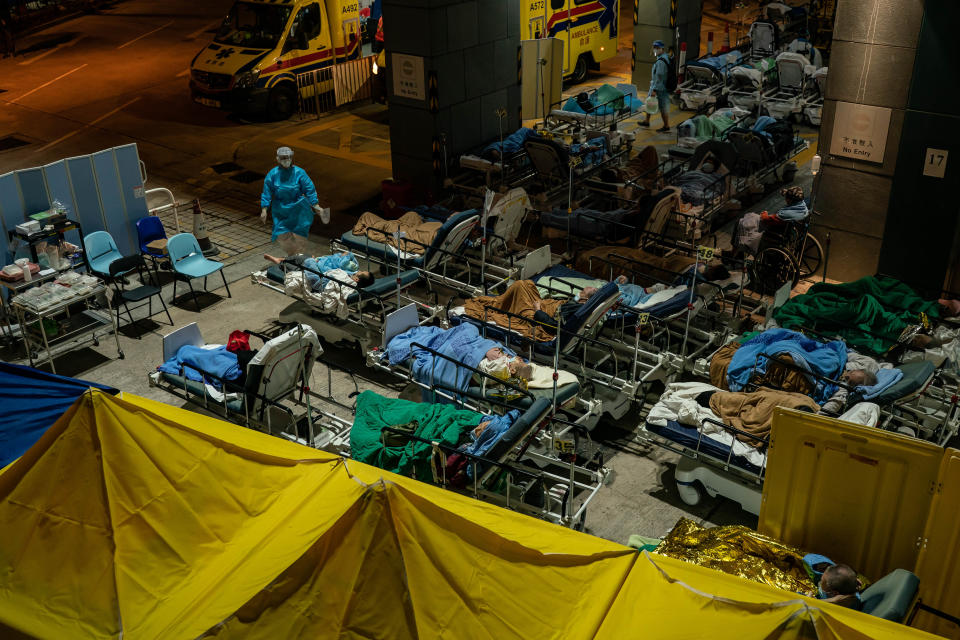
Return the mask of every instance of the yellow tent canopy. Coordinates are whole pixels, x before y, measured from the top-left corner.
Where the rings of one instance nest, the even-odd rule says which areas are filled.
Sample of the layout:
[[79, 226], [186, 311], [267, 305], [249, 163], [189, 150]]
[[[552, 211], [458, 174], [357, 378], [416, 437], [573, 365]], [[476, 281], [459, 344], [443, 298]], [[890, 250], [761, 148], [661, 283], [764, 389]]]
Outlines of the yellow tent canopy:
[[44, 638], [174, 639], [179, 638], [501, 638], [519, 636], [535, 638], [916, 638], [933, 637], [889, 622], [672, 559], [644, 554], [377, 469], [129, 394], [118, 399], [92, 390], [84, 396], [22, 457], [0, 475], [0, 631]]

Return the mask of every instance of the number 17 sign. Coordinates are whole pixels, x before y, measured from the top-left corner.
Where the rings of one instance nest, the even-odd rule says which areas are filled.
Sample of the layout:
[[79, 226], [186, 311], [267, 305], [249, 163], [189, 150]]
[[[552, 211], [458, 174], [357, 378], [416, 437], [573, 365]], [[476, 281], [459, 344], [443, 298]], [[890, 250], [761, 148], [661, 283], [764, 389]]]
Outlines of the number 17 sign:
[[924, 160], [923, 175], [938, 178], [944, 178], [947, 161], [948, 151], [940, 149], [927, 148]]

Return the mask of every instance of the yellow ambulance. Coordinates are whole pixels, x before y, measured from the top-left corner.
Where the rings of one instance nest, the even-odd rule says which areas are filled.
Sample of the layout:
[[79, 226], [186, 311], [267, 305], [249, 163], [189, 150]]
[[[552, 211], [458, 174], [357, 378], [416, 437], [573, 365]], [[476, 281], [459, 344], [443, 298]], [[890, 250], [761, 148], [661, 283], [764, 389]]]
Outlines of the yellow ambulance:
[[359, 0], [238, 0], [229, 11], [212, 42], [196, 55], [191, 64], [190, 88], [192, 100], [210, 107], [267, 114], [278, 119], [289, 117], [297, 108], [298, 92], [295, 75], [331, 66], [336, 62], [358, 58], [361, 54]]
[[521, 38], [526, 39], [535, 39], [554, 36], [563, 42], [563, 77], [575, 83], [585, 80], [588, 69], [598, 67], [599, 63], [615, 56], [617, 52], [619, 17], [619, 0], [521, 0]]

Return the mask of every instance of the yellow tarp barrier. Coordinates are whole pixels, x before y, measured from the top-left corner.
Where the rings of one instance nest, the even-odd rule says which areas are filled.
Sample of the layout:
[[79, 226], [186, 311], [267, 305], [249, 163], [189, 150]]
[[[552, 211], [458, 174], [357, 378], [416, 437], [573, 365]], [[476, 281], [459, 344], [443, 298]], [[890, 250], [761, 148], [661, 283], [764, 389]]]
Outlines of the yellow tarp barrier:
[[44, 638], [122, 637], [126, 640], [194, 638], [511, 638], [911, 638], [932, 637], [899, 625], [676, 560], [638, 553], [624, 546], [562, 528], [371, 467], [127, 394], [119, 399], [93, 392], [84, 395], [32, 449], [0, 476], [0, 627]]
[[[960, 451], [896, 433], [779, 408], [774, 415], [758, 530], [787, 544], [818, 551], [836, 561], [846, 563], [875, 580], [900, 567], [914, 572], [920, 580], [919, 595], [923, 602], [950, 615], [960, 618], [960, 521], [956, 515], [960, 505]], [[960, 627], [921, 611], [914, 625], [953, 638], [960, 638]]]

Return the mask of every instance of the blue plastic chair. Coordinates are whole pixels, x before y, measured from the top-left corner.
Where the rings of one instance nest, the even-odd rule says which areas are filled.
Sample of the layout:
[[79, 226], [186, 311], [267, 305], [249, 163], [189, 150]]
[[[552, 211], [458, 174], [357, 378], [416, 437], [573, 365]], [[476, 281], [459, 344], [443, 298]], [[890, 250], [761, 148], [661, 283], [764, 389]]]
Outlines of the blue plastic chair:
[[176, 285], [177, 279], [182, 279], [187, 281], [196, 306], [198, 311], [201, 310], [197, 296], [192, 284], [192, 279], [204, 277], [204, 290], [207, 290], [207, 276], [219, 271], [223, 280], [228, 296], [232, 297], [226, 280], [222, 270], [224, 266], [222, 263], [205, 258], [195, 236], [190, 233], [181, 233], [168, 239], [167, 250], [175, 276], [174, 283], [173, 299], [176, 299]]
[[156, 240], [167, 239], [166, 233], [160, 218], [156, 216], [150, 215], [139, 219], [136, 223], [138, 237], [139, 247], [142, 254], [150, 257], [155, 261], [160, 258], [164, 258], [167, 255], [161, 251], [156, 251], [151, 249], [146, 245]]
[[95, 231], [83, 237], [84, 253], [89, 270], [96, 275], [106, 278], [110, 278], [110, 264], [114, 261], [123, 257], [110, 233], [103, 231]]

